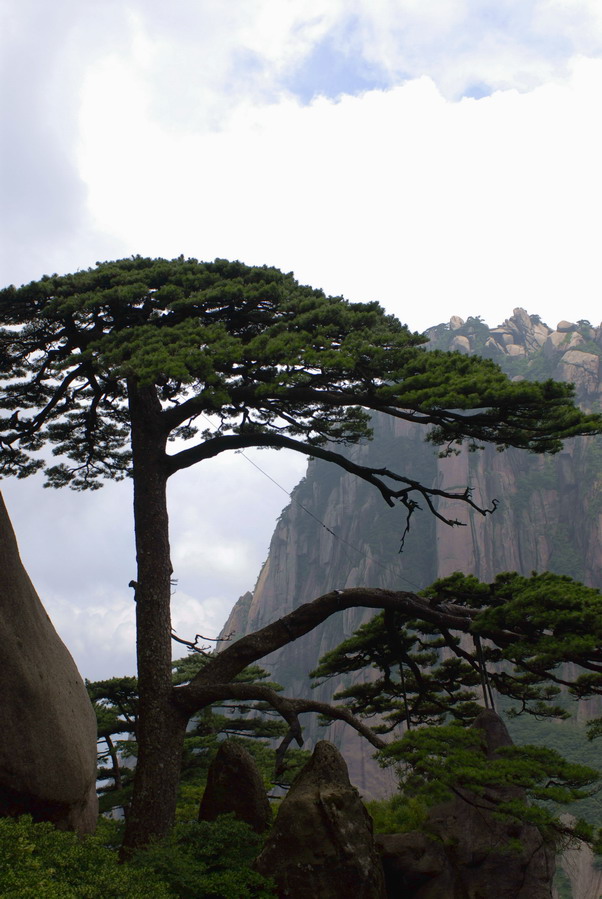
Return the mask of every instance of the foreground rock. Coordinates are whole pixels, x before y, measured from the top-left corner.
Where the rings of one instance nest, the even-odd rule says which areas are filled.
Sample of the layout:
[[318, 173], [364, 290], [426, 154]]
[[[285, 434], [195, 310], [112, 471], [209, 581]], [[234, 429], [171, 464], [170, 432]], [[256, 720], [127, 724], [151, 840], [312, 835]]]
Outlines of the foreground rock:
[[[536, 827], [497, 820], [494, 816], [497, 802], [522, 794], [518, 787], [492, 789], [482, 796], [476, 797], [466, 792], [463, 797], [438, 805], [431, 811], [424, 831], [377, 836], [376, 840], [381, 852], [389, 899], [453, 899], [458, 896], [479, 899], [551, 899], [553, 878], [555, 870], [554, 849], [546, 844]], [[499, 748], [512, 743], [503, 721], [493, 711], [485, 710], [476, 718], [475, 725], [484, 731], [488, 757], [492, 757]]]
[[207, 783], [199, 810], [199, 821], [213, 821], [220, 815], [232, 813], [239, 819], [247, 823], [258, 833], [265, 831], [271, 824], [272, 816], [271, 808], [261, 776], [253, 758], [244, 747], [230, 740], [225, 740], [221, 744], [216, 756], [209, 769]]
[[0, 743], [0, 816], [12, 816], [28, 813], [36, 820], [51, 821], [59, 827], [84, 833], [94, 831], [98, 810], [96, 791], [96, 718], [83, 682], [72, 658], [56, 632], [21, 562], [15, 537], [5, 505], [0, 494], [0, 643], [2, 650], [0, 673], [0, 718], [2, 722], [2, 739]]
[[381, 864], [372, 833], [372, 822], [355, 789], [350, 783], [345, 762], [336, 748], [325, 740], [316, 745], [311, 759], [298, 775], [280, 808], [274, 827], [256, 864], [259, 872], [275, 879], [279, 897], [297, 899], [348, 899], [382, 899], [386, 896]]

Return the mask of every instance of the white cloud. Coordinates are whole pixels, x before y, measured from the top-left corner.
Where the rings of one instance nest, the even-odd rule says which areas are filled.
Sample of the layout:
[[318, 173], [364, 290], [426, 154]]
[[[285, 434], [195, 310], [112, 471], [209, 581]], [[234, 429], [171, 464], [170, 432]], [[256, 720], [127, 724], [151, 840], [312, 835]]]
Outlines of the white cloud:
[[209, 597], [220, 598], [222, 603], [221, 627], [234, 600], [253, 587], [261, 566], [266, 557], [275, 520], [288, 499], [287, 494], [300, 479], [306, 468], [306, 458], [293, 453], [248, 450], [243, 453], [229, 453], [208, 461], [174, 477], [170, 483], [169, 502], [173, 552], [172, 557], [178, 593], [193, 596], [204, 604]]
[[[387, 91], [375, 91], [335, 102], [320, 98], [307, 107], [285, 96], [274, 104], [240, 108], [222, 131], [177, 138], [144, 117], [144, 87], [119, 78], [103, 109], [92, 92], [84, 106], [81, 160], [98, 227], [112, 232], [130, 252], [157, 255], [225, 256], [294, 270], [300, 279], [356, 300], [378, 299], [413, 327], [421, 329], [454, 313], [483, 315], [494, 324], [519, 304], [553, 321], [566, 315], [567, 299], [584, 313], [578, 317], [596, 319], [600, 280], [596, 211], [602, 200], [599, 166], [602, 138], [595, 111], [602, 88], [602, 61], [579, 59], [565, 82], [547, 84], [527, 93], [504, 91], [479, 100], [446, 101], [427, 77]], [[117, 133], [123, 138], [119, 147], [105, 137]]]
[[44, 597], [44, 604], [54, 626], [63, 641], [68, 647], [83, 677], [92, 680], [131, 675], [135, 672], [135, 607], [132, 597], [127, 600], [107, 593], [102, 596], [96, 596], [91, 602], [89, 597], [81, 596], [74, 600], [68, 600], [60, 596], [51, 594]]
[[[213, 648], [217, 645], [216, 638], [224, 623], [224, 608], [223, 597], [206, 597], [202, 602], [177, 590], [174, 595], [172, 602], [172, 625], [175, 634], [182, 639], [194, 642], [197, 635], [201, 638], [198, 644]], [[186, 647], [174, 641], [173, 650], [173, 658], [183, 657], [187, 651]]]
[[547, 44], [558, 45], [562, 37], [574, 54], [593, 55], [599, 54], [602, 47], [602, 8], [597, 0], [546, 0], [539, 0], [535, 4], [532, 17], [535, 31], [541, 36], [543, 46]]

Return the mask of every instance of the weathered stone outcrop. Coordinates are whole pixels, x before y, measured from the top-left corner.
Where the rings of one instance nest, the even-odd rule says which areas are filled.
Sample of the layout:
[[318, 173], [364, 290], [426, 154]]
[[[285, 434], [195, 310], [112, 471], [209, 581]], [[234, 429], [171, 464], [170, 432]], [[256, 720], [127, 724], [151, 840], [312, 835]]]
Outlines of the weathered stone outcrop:
[[272, 813], [263, 782], [255, 761], [245, 748], [232, 740], [225, 740], [221, 744], [215, 758], [209, 768], [207, 782], [199, 810], [199, 821], [213, 821], [220, 815], [232, 813], [239, 819], [247, 823], [258, 833], [264, 832], [271, 825]]
[[382, 899], [386, 896], [381, 862], [372, 836], [372, 822], [355, 789], [350, 784], [346, 765], [341, 755], [332, 744], [322, 741], [317, 744], [311, 759], [298, 775], [280, 808], [274, 826], [263, 851], [256, 862], [257, 870], [275, 879], [279, 897], [294, 899], [340, 899], [347, 896], [356, 899]]
[[[387, 899], [412, 899], [422, 895], [420, 891], [437, 880], [441, 883], [441, 878], [446, 875], [448, 867], [443, 845], [424, 832], [413, 831], [406, 833], [376, 835], [375, 841], [380, 853], [384, 873]], [[441, 893], [438, 899], [454, 896], [452, 881], [446, 885], [453, 891]]]
[[98, 806], [96, 794], [96, 718], [83, 682], [72, 658], [56, 632], [22, 564], [10, 519], [0, 495], [0, 719], [2, 723], [2, 738], [0, 742], [0, 815], [31, 814], [35, 820], [50, 820], [59, 827], [84, 833], [93, 831], [96, 825]]
[[[515, 787], [489, 789], [478, 797], [460, 790], [457, 797], [432, 809], [422, 832], [378, 836], [376, 840], [381, 852], [389, 899], [443, 899], [447, 897], [478, 897], [482, 899], [551, 899], [555, 865], [553, 848], [545, 843], [538, 829], [515, 821], [504, 821], [494, 817], [498, 802], [522, 796], [522, 791]], [[500, 747], [513, 744], [502, 720], [492, 711], [484, 710], [474, 723], [484, 732], [487, 756], [492, 759]]]
[[477, 897], [481, 899], [552, 899], [552, 883], [555, 869], [554, 850], [545, 844], [536, 828], [513, 823], [504, 823], [494, 819], [495, 802], [480, 799], [478, 806], [459, 798], [433, 809], [423, 832], [376, 836], [384, 868], [388, 899], [453, 899], [457, 897]]

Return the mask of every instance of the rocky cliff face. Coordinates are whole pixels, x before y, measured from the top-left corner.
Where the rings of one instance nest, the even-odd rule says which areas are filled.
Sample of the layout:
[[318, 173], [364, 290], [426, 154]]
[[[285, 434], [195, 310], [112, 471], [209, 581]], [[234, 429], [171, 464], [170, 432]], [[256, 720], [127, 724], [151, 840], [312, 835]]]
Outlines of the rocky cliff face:
[[[458, 506], [453, 513], [467, 526], [451, 528], [440, 523], [426, 512], [415, 514], [402, 554], [397, 553], [405, 521], [402, 511], [389, 509], [375, 490], [320, 460], [310, 463], [306, 478], [297, 486], [275, 529], [268, 556], [252, 594], [247, 593], [236, 605], [223, 631], [240, 637], [332, 589], [364, 585], [402, 589], [421, 589], [439, 577], [460, 569], [488, 581], [501, 571], [549, 570], [570, 575], [594, 586], [602, 586], [602, 448], [597, 438], [571, 440], [560, 454], [545, 459], [512, 449], [501, 454], [490, 448], [441, 460], [416, 425], [377, 418], [373, 442], [349, 450], [356, 462], [373, 465], [385, 464], [423, 482], [448, 488], [472, 486], [475, 499], [484, 506], [499, 501], [496, 513], [484, 517]], [[587, 409], [599, 408], [602, 329], [583, 323], [560, 322], [555, 331], [518, 308], [511, 317], [492, 330], [478, 319], [461, 320], [457, 317], [428, 331], [432, 346], [493, 357], [513, 378], [552, 378], [576, 383], [580, 403]], [[310, 683], [308, 675], [323, 654], [346, 638], [373, 613], [350, 610], [269, 657], [265, 664], [290, 695], [307, 695]], [[351, 780], [366, 796], [382, 794], [393, 786], [388, 775], [373, 764], [371, 748], [340, 722], [326, 729], [309, 720], [305, 728], [309, 746], [322, 737], [336, 744], [348, 762]], [[328, 702], [339, 684], [329, 682], [314, 692], [315, 698]]]

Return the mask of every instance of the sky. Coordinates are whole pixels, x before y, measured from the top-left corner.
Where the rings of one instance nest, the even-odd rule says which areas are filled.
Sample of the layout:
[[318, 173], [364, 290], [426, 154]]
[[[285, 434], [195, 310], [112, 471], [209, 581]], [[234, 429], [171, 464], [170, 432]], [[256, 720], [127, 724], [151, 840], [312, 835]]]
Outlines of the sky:
[[[496, 326], [519, 305], [554, 327], [560, 319], [600, 321], [602, 181], [602, 6], [598, 0], [360, 0], [92, 0], [0, 0], [1, 73], [0, 285], [17, 284], [135, 254], [166, 257], [229, 258], [293, 271], [299, 281], [354, 301], [377, 300], [416, 331], [460, 315], [479, 315]], [[133, 599], [127, 585], [134, 575], [130, 484], [113, 484], [91, 495], [44, 490], [38, 477], [1, 484], [26, 565], [59, 632], [86, 678], [134, 673]], [[175, 570], [174, 623], [181, 636], [216, 635], [237, 596], [254, 586], [278, 515], [305, 468], [304, 461], [286, 453], [247, 453], [281, 488], [239, 454], [221, 457], [174, 478], [169, 498]]]

